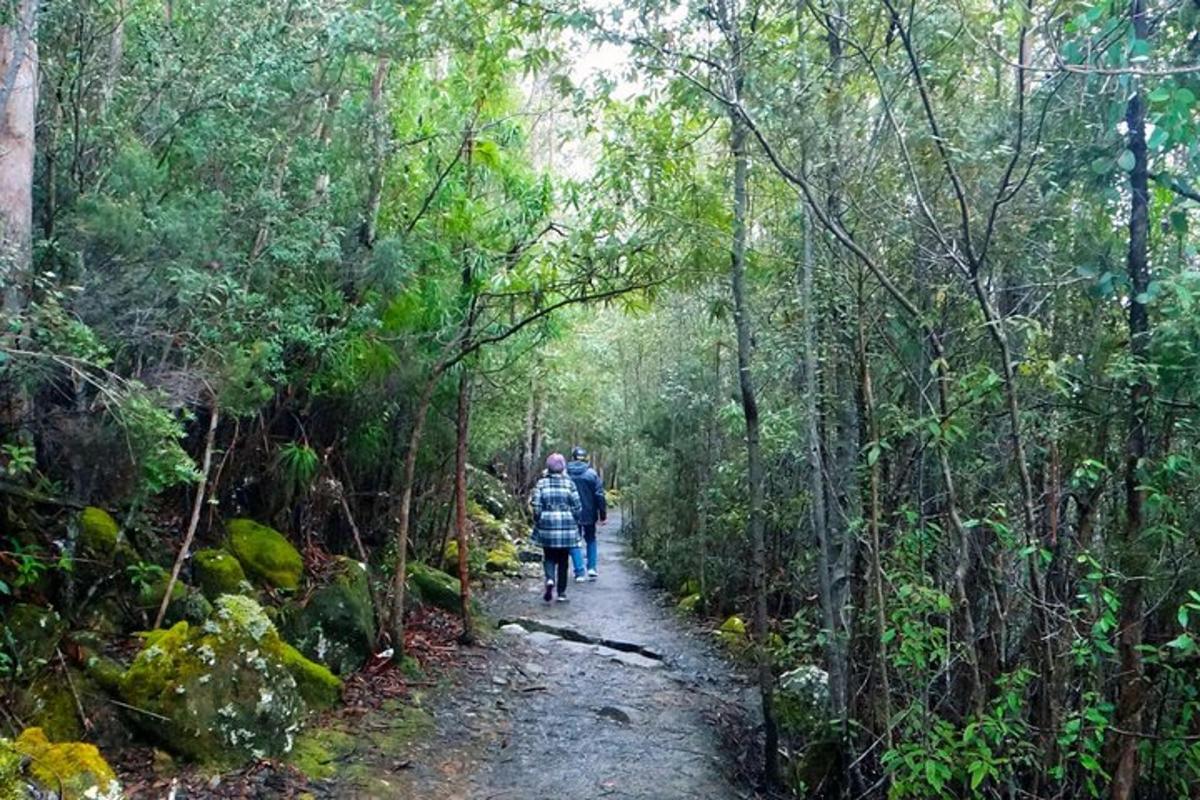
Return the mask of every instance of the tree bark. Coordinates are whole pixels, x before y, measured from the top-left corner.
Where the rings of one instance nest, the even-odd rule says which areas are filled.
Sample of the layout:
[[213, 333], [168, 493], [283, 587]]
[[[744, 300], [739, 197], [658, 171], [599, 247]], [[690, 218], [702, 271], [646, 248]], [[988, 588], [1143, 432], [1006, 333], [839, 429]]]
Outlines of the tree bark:
[[360, 242], [368, 249], [374, 245], [377, 235], [378, 218], [381, 206], [383, 185], [388, 145], [388, 134], [382, 99], [383, 86], [390, 69], [390, 59], [386, 56], [380, 56], [371, 84], [370, 97], [370, 135], [372, 158], [367, 201], [363, 225], [360, 234]]
[[391, 600], [390, 617], [387, 628], [392, 640], [393, 658], [398, 660], [404, 653], [404, 616], [406, 577], [406, 566], [412, 501], [417, 457], [434, 392], [441, 374], [441, 370], [434, 370], [427, 378], [414, 413], [413, 425], [410, 431], [404, 462], [396, 534], [394, 538], [395, 554], [395, 563], [391, 589]]
[[748, 157], [746, 147], [747, 131], [740, 114], [734, 111], [731, 115], [731, 147], [734, 164], [734, 199], [731, 259], [731, 283], [737, 339], [739, 382], [746, 429], [747, 473], [749, 496], [749, 537], [751, 547], [755, 605], [754, 626], [759, 683], [766, 736], [764, 759], [764, 772], [767, 783], [773, 786], [779, 782], [778, 733], [773, 707], [773, 675], [767, 643], [768, 631], [765, 540], [764, 481], [761, 454], [757, 400], [751, 370], [752, 342], [751, 324], [746, 300], [745, 275], [748, 198]]
[[6, 315], [19, 316], [28, 304], [31, 279], [33, 184], [38, 73], [38, 54], [36, 33], [39, 4], [36, 0], [20, 0], [11, 24], [0, 27], [0, 161], [0, 276], [4, 285], [3, 308]]
[[[1145, 523], [1145, 493], [1139, 478], [1147, 452], [1149, 399], [1151, 390], [1146, 372], [1150, 333], [1145, 294], [1149, 285], [1148, 240], [1149, 226], [1148, 159], [1146, 136], [1146, 109], [1142, 89], [1138, 85], [1126, 108], [1127, 144], [1135, 159], [1130, 176], [1131, 200], [1127, 268], [1131, 284], [1128, 322], [1130, 351], [1137, 373], [1129, 394], [1129, 431], [1126, 444], [1125, 475], [1125, 527], [1119, 548], [1125, 580], [1121, 594], [1118, 634], [1120, 670], [1114, 728], [1110, 744], [1111, 800], [1128, 800], [1135, 796], [1138, 779], [1138, 740], [1143, 724], [1144, 687], [1141, 648], [1143, 636], [1142, 601], [1143, 560], [1140, 541]], [[1135, 38], [1148, 39], [1148, 19], [1144, 0], [1132, 0], [1130, 7]]]
[[455, 475], [455, 526], [458, 549], [458, 573], [460, 582], [461, 612], [463, 627], [461, 641], [468, 643], [473, 641], [468, 553], [468, 536], [467, 499], [468, 495], [467, 472], [471, 383], [469, 370], [464, 363], [460, 377], [457, 407]]

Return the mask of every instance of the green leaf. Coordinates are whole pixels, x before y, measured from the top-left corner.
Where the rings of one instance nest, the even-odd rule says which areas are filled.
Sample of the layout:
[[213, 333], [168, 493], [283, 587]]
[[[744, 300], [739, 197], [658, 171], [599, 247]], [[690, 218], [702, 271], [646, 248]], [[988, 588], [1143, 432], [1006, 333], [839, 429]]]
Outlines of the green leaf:
[[1148, 100], [1153, 103], [1159, 103], [1166, 102], [1171, 96], [1171, 90], [1166, 86], [1160, 86], [1148, 95]]
[[1181, 627], [1185, 628], [1188, 626], [1189, 618], [1189, 608], [1185, 605], [1178, 608], [1177, 617], [1178, 621]]
[[1167, 647], [1185, 652], [1189, 652], [1196, 648], [1196, 643], [1188, 633], [1184, 633], [1167, 643]]
[[1136, 163], [1135, 157], [1131, 150], [1125, 148], [1122, 152], [1117, 161], [1119, 167], [1126, 172], [1132, 171]]

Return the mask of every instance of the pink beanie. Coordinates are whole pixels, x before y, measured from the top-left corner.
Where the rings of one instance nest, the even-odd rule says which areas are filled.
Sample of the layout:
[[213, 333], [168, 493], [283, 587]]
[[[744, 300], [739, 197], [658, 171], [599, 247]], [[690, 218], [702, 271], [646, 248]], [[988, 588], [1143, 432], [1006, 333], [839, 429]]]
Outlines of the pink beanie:
[[563, 455], [557, 452], [549, 455], [546, 461], [546, 467], [549, 472], [554, 473], [560, 473], [564, 471], [566, 467], [566, 462]]

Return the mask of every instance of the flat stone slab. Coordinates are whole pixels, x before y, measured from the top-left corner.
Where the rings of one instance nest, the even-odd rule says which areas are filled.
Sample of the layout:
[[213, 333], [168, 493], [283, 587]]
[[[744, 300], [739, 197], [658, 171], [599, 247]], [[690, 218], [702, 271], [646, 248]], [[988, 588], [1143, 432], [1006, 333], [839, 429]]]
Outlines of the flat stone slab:
[[501, 632], [512, 635], [524, 635], [528, 634], [528, 631], [520, 625], [515, 623], [510, 623], [499, 627]]
[[540, 631], [527, 632], [527, 637], [534, 645], [542, 645], [562, 641], [561, 637]]
[[630, 666], [651, 669], [662, 668], [665, 664], [660, 660], [653, 659], [634, 653], [620, 652], [618, 651], [609, 659]]

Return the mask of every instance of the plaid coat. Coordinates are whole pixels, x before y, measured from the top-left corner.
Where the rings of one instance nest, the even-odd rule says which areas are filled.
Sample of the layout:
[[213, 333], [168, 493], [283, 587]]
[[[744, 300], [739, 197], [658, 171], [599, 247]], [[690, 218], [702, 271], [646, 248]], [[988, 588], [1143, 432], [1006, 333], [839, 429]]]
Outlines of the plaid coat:
[[540, 478], [532, 494], [531, 505], [535, 522], [533, 541], [544, 547], [567, 548], [577, 546], [579, 539], [578, 523], [582, 506], [578, 491], [573, 480], [564, 473], [550, 473]]

